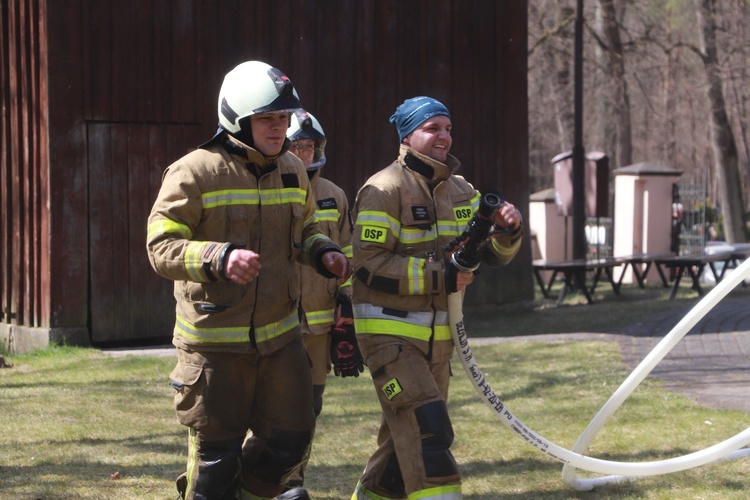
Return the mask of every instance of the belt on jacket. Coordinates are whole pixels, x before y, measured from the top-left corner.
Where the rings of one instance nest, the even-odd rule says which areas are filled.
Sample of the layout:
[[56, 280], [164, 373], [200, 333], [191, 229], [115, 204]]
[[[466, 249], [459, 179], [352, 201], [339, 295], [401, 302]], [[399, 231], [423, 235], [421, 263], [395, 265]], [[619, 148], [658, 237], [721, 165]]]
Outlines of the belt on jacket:
[[359, 334], [387, 334], [403, 336], [420, 340], [429, 341], [434, 329], [434, 340], [451, 340], [450, 328], [448, 324], [448, 315], [446, 311], [423, 312], [412, 312], [361, 303], [353, 305], [355, 331]]

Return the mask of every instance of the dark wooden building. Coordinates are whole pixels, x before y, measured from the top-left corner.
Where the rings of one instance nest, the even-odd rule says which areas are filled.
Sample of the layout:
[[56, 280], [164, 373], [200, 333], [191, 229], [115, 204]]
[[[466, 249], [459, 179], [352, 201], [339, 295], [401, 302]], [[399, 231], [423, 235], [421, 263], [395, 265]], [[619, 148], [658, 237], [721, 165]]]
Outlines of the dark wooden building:
[[[0, 337], [16, 351], [65, 337], [75, 343], [104, 344], [146, 342], [170, 338], [174, 316], [171, 283], [157, 276], [149, 266], [145, 249], [145, 223], [166, 166], [214, 134], [217, 122], [217, 96], [224, 74], [241, 61], [259, 59], [281, 69], [292, 79], [306, 108], [318, 117], [328, 136], [326, 176], [346, 189], [351, 201], [367, 177], [396, 158], [398, 137], [387, 118], [406, 97], [429, 95], [442, 100], [452, 111], [454, 123], [454, 153], [464, 164], [462, 173], [480, 189], [497, 187], [526, 214], [528, 205], [526, 48], [527, 3], [523, 0], [279, 0], [0, 0], [2, 103], [0, 174]], [[526, 241], [521, 254], [508, 269], [483, 271], [466, 300], [475, 304], [532, 298], [529, 245]]]

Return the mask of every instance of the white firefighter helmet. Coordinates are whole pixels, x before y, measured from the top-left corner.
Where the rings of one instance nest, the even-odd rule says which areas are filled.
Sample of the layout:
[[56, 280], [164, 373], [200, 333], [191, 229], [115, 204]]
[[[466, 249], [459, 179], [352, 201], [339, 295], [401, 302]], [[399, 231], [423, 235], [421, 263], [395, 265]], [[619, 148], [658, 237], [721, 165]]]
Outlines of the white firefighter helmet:
[[324, 131], [317, 119], [310, 113], [304, 110], [296, 110], [291, 117], [289, 129], [287, 131], [287, 138], [293, 141], [304, 139], [310, 139], [314, 140], [315, 146], [313, 161], [311, 165], [306, 168], [310, 171], [322, 168], [325, 164], [326, 160], [325, 153], [326, 139]]
[[248, 61], [238, 65], [225, 76], [218, 98], [218, 114], [220, 126], [231, 133], [238, 133], [241, 129], [240, 121], [254, 114], [274, 112], [292, 112], [302, 107], [295, 89], [289, 78], [280, 70], [260, 61]]

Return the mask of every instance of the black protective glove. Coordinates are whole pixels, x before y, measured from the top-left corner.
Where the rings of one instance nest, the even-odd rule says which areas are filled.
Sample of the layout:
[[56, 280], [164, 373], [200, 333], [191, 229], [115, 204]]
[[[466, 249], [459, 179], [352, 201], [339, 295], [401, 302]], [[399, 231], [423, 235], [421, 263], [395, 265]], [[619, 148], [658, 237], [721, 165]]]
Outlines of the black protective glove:
[[364, 371], [362, 355], [359, 349], [353, 324], [344, 324], [339, 326], [334, 325], [331, 331], [331, 340], [330, 351], [331, 359], [335, 375], [343, 377], [357, 377]]
[[364, 371], [362, 355], [359, 349], [354, 328], [351, 302], [347, 296], [343, 294], [339, 294], [336, 298], [337, 321], [332, 328], [331, 333], [330, 355], [335, 375], [343, 377], [351, 376], [358, 377], [360, 373]]

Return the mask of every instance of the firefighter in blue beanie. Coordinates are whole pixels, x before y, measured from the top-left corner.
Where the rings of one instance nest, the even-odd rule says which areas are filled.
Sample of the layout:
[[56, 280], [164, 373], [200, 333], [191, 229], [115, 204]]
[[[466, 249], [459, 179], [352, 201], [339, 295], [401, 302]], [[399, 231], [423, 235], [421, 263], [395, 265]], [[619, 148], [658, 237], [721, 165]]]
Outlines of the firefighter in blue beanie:
[[[480, 193], [457, 172], [461, 163], [450, 154], [452, 123], [449, 109], [436, 99], [421, 96], [405, 100], [389, 119], [396, 128], [400, 143], [399, 155], [393, 163], [371, 177], [358, 192], [353, 212], [355, 223], [353, 238], [353, 311], [358, 344], [372, 377], [382, 412], [376, 450], [369, 460], [352, 496], [353, 500], [408, 498], [451, 500], [461, 498], [461, 481], [459, 471], [450, 449], [454, 436], [446, 404], [451, 373], [449, 364], [454, 348], [448, 323], [447, 300], [448, 293], [460, 293], [472, 282], [473, 273], [457, 268], [443, 249], [464, 231], [479, 206]], [[495, 229], [484, 243], [482, 261], [492, 266], [504, 266], [515, 256], [521, 244], [523, 230], [520, 211], [505, 201], [491, 221]]]

